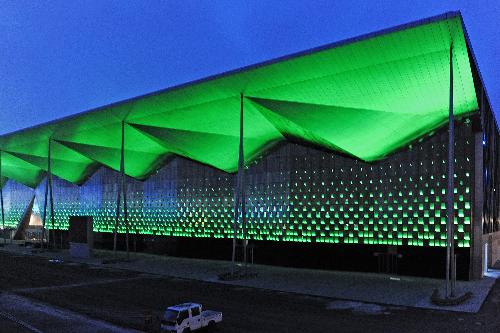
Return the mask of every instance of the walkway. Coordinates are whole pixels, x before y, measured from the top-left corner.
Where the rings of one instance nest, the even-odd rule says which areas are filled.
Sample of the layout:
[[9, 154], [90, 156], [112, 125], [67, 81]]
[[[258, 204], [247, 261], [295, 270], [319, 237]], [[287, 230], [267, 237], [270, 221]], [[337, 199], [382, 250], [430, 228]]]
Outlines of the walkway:
[[[113, 263], [102, 264], [115, 256], [111, 251], [96, 250], [94, 259], [78, 259], [69, 257], [68, 251], [52, 252], [41, 252], [13, 244], [0, 248], [0, 250], [22, 254], [37, 255], [48, 258], [85, 263], [92, 265], [104, 266], [110, 269], [123, 269], [173, 277], [239, 285], [243, 287], [250, 287], [354, 301], [401, 306], [464, 312], [478, 312], [496, 279], [500, 275], [498, 271], [490, 271], [487, 277], [478, 281], [457, 281], [457, 295], [471, 290], [474, 296], [462, 305], [442, 307], [433, 305], [430, 301], [430, 297], [434, 289], [443, 289], [444, 281], [437, 279], [367, 273], [331, 271], [289, 268], [263, 265], [252, 265], [248, 268], [253, 272], [257, 273], [257, 277], [244, 280], [227, 282], [219, 281], [217, 277], [220, 273], [228, 272], [231, 266], [230, 262], [224, 261], [192, 259], [162, 256], [140, 253], [131, 253], [131, 261], [119, 260]], [[124, 259], [124, 252], [117, 255]]]

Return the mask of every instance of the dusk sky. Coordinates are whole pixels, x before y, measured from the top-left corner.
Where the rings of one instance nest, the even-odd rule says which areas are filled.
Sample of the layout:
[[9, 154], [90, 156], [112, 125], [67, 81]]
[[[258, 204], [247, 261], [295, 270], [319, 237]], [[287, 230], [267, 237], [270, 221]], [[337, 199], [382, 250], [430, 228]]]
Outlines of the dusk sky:
[[454, 10], [461, 10], [496, 117], [500, 119], [500, 65], [500, 2], [483, 0], [475, 1], [274, 1], [151, 1], [74, 1], [48, 1], [0, 0], [0, 134], [6, 133], [114, 102], [222, 72], [329, 43]]

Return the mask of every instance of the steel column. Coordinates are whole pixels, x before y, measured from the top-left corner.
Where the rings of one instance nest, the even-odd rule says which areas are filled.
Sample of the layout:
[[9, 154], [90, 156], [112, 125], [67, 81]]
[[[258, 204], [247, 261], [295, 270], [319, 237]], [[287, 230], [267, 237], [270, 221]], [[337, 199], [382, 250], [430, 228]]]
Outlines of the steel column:
[[[48, 173], [47, 175], [45, 187], [44, 202], [43, 214], [42, 225], [42, 242], [41, 246], [43, 249], [45, 237], [46, 214], [47, 212], [48, 190], [48, 185], [49, 187], [48, 180]], [[48, 248], [48, 244], [47, 242], [47, 246]]]
[[237, 227], [239, 211], [239, 198], [240, 200], [239, 192], [238, 187], [239, 189], [239, 178], [237, 178], [237, 179], [234, 202], [235, 200], [234, 209], [234, 214], [233, 233], [232, 254], [232, 258], [231, 275], [234, 275], [235, 261], [236, 252], [237, 232]]
[[2, 233], [3, 235], [4, 243], [6, 243], [5, 234], [5, 226], [4, 209], [3, 190], [3, 184], [1, 183], [2, 179], [2, 153], [0, 150], [0, 198], [1, 208], [2, 228]]
[[[448, 177], [447, 200], [447, 250], [446, 265], [447, 263], [446, 272], [446, 297], [454, 297], [454, 291], [456, 276], [455, 258], [454, 251], [454, 199], [453, 201], [454, 193], [454, 125], [453, 102], [453, 43], [450, 44], [450, 77], [449, 100], [449, 120], [448, 153], [448, 172], [447, 179]], [[450, 281], [450, 273], [451, 275], [451, 284]]]
[[116, 215], [114, 233], [114, 237], [113, 250], [116, 254], [117, 242], [117, 231], [119, 223], [120, 211], [121, 194], [123, 193], [124, 217], [126, 229], [126, 244], [127, 258], [129, 258], [129, 232], [128, 217], [127, 206], [125, 178], [124, 152], [125, 136], [125, 123], [123, 120], [121, 123], [121, 137], [120, 160], [120, 179], [118, 183], [117, 196]]
[[127, 193], [126, 185], [125, 170], [124, 157], [125, 135], [125, 123], [126, 122], [122, 121], [121, 128], [121, 133], [122, 137], [121, 144], [121, 159], [120, 167], [121, 179], [121, 186], [123, 193], [124, 220], [126, 229], [126, 245], [127, 259], [129, 259], [129, 226], [128, 219], [127, 202], [127, 198], [126, 191]]
[[52, 181], [51, 162], [51, 140], [49, 137], [48, 154], [48, 174], [49, 196], [50, 200], [51, 220], [53, 242], [54, 250], [56, 247], [55, 226], [54, 206], [53, 191]]
[[117, 243], [117, 230], [119, 221], [120, 209], [120, 204], [121, 186], [122, 184], [120, 180], [118, 183], [117, 194], [116, 213], [114, 232], [113, 251], [115, 253], [116, 253]]
[[233, 232], [232, 261], [231, 275], [234, 275], [235, 261], [236, 252], [237, 234], [237, 226], [240, 214], [240, 202], [241, 204], [242, 229], [243, 235], [243, 259], [246, 266], [246, 241], [245, 237], [246, 231], [245, 225], [246, 219], [245, 212], [244, 179], [244, 162], [243, 139], [243, 103], [243, 93], [240, 93], [240, 122], [239, 145], [239, 152], [238, 169], [235, 193], [234, 217]]
[[246, 216], [245, 193], [245, 172], [244, 149], [244, 97], [242, 92], [240, 95], [240, 127], [239, 150], [239, 159], [238, 172], [240, 180], [240, 184], [241, 210], [242, 231], [243, 247], [243, 261], [246, 268], [247, 265], [247, 250], [246, 227]]

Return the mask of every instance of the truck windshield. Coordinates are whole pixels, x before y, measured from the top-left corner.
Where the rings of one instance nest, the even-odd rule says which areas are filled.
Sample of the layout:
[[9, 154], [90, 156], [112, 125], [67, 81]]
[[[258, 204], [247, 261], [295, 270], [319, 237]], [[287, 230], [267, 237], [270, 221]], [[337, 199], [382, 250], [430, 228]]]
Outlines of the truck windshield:
[[176, 320], [178, 316], [178, 311], [170, 310], [166, 310], [164, 314], [163, 319], [165, 322], [172, 323], [174, 326], [176, 321]]

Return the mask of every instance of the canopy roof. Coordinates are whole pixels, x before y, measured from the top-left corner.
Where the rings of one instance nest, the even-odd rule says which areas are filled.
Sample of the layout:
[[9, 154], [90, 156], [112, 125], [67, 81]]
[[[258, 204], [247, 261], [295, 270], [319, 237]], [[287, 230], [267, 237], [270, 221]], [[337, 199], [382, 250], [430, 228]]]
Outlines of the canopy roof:
[[243, 94], [245, 163], [249, 163], [275, 144], [286, 139], [297, 140], [343, 153], [367, 162], [379, 160], [446, 123], [448, 119], [450, 46], [453, 45], [454, 87], [454, 115], [460, 116], [475, 112], [478, 107], [467, 43], [460, 13], [452, 13], [315, 49], [110, 105], [0, 137], [0, 148], [2, 152], [2, 175], [32, 187], [38, 183], [47, 169], [48, 144], [51, 139], [52, 173], [75, 184], [82, 184], [100, 164], [119, 171], [122, 121], [125, 127], [125, 174], [138, 179], [145, 179], [171, 156], [179, 155], [228, 172], [236, 172], [238, 163], [240, 95]]

